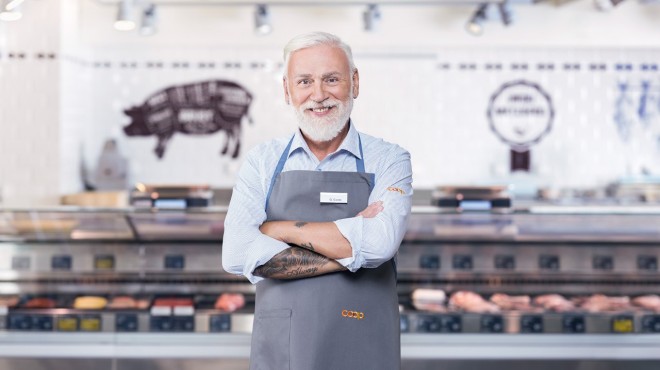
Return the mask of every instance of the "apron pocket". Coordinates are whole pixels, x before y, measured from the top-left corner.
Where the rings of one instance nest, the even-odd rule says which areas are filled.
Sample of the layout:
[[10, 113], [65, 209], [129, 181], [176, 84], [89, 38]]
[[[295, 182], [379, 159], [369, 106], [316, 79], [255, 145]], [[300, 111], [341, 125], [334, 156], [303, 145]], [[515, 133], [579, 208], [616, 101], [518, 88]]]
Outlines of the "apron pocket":
[[274, 309], [272, 310], [264, 310], [256, 314], [252, 336], [251, 362], [250, 367], [251, 370], [285, 370], [290, 369], [290, 341], [291, 319], [292, 309]]

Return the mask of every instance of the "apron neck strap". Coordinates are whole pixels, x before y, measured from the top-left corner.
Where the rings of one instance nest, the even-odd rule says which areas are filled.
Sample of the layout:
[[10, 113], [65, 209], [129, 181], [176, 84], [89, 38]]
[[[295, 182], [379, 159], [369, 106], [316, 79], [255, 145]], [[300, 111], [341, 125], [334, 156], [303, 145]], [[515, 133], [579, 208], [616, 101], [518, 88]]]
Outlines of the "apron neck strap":
[[[279, 159], [275, 170], [271, 179], [266, 199], [265, 206], [265, 210], [269, 209], [268, 208], [269, 200], [277, 177], [282, 171], [287, 160], [290, 150], [295, 134], [294, 134], [288, 143], [286, 147], [282, 153]], [[364, 158], [360, 135], [358, 134], [360, 157], [355, 157], [357, 172], [361, 173], [365, 173]]]
[[360, 154], [360, 158], [356, 157], [355, 159], [357, 172], [361, 173], [365, 173], [364, 158], [360, 135], [358, 134], [359, 148]]
[[275, 170], [271, 179], [270, 185], [269, 187], [265, 204], [265, 210], [267, 210], [270, 197], [277, 177], [282, 171], [286, 161], [288, 158], [289, 153], [295, 134], [294, 134], [288, 143], [286, 147], [280, 157]]

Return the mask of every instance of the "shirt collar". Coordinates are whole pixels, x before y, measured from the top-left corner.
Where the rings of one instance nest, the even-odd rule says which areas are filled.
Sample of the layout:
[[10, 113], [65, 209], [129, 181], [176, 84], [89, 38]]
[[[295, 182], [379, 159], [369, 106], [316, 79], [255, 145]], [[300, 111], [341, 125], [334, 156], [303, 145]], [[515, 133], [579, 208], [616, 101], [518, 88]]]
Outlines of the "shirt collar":
[[[349, 120], [349, 130], [346, 136], [340, 145], [336, 152], [346, 151], [358, 158], [362, 159], [360, 154], [359, 145], [359, 135], [354, 125], [352, 120]], [[313, 155], [302, 135], [299, 127], [295, 132], [291, 147], [289, 151], [289, 157], [295, 150], [301, 149], [308, 153], [311, 157]]]

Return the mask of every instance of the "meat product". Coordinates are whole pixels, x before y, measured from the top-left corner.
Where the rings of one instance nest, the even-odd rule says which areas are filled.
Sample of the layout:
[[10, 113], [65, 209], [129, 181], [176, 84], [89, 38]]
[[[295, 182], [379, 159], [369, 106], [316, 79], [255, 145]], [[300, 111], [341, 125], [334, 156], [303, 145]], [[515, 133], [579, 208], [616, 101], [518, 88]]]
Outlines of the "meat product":
[[490, 301], [498, 306], [501, 310], [521, 310], [528, 311], [532, 310], [531, 304], [531, 298], [528, 296], [510, 296], [506, 294], [496, 293], [491, 296]]
[[435, 289], [415, 289], [412, 294], [412, 303], [414, 307], [418, 310], [437, 312], [446, 312], [445, 302], [446, 300], [446, 294], [443, 290]]
[[589, 312], [597, 313], [598, 312], [603, 312], [620, 311], [629, 310], [633, 308], [629, 297], [625, 296], [621, 296], [613, 297], [600, 294], [596, 294], [587, 298], [581, 303], [580, 308]]
[[107, 304], [107, 299], [103, 297], [93, 296], [83, 296], [77, 297], [74, 301], [73, 308], [78, 309], [92, 309], [96, 310], [105, 308]]
[[117, 296], [112, 299], [112, 300], [108, 305], [107, 307], [111, 309], [133, 309], [137, 307], [137, 303], [134, 298], [133, 298], [129, 296]]
[[479, 294], [469, 291], [458, 291], [453, 293], [449, 301], [449, 307], [475, 313], [493, 313], [500, 312], [500, 308], [496, 305], [483, 299]]
[[575, 304], [562, 296], [558, 294], [548, 294], [535, 297], [533, 301], [534, 305], [541, 307], [546, 310], [550, 311], [559, 312], [565, 312], [575, 310]]
[[189, 306], [193, 306], [193, 300], [189, 298], [158, 298], [154, 301], [153, 306], [158, 307], [174, 307]]
[[29, 300], [23, 305], [24, 308], [39, 309], [55, 308], [56, 304], [54, 300], [49, 298], [40, 297], [36, 297]]
[[633, 299], [632, 302], [635, 305], [651, 311], [660, 312], [660, 296], [656, 295], [643, 295], [645, 296], [640, 296]]
[[136, 308], [141, 310], [148, 309], [150, 305], [150, 299], [138, 299], [136, 303]]
[[6, 296], [4, 297], [0, 297], [0, 306], [3, 307], [11, 308], [17, 305], [19, 301], [19, 298], [15, 296]]
[[237, 293], [222, 293], [217, 299], [214, 306], [216, 310], [217, 309], [222, 310], [228, 312], [232, 312], [237, 310], [241, 308], [245, 305], [245, 299], [243, 294]]

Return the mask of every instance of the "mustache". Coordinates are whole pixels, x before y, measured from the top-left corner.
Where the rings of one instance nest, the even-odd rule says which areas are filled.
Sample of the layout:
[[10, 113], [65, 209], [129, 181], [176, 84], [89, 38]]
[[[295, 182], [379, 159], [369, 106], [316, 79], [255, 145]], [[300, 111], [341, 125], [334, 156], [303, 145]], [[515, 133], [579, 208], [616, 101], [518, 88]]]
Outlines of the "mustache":
[[321, 103], [312, 102], [308, 102], [303, 104], [299, 107], [299, 109], [304, 110], [310, 109], [327, 108], [335, 106], [341, 106], [342, 102], [341, 101], [332, 99], [332, 100], [328, 99]]

